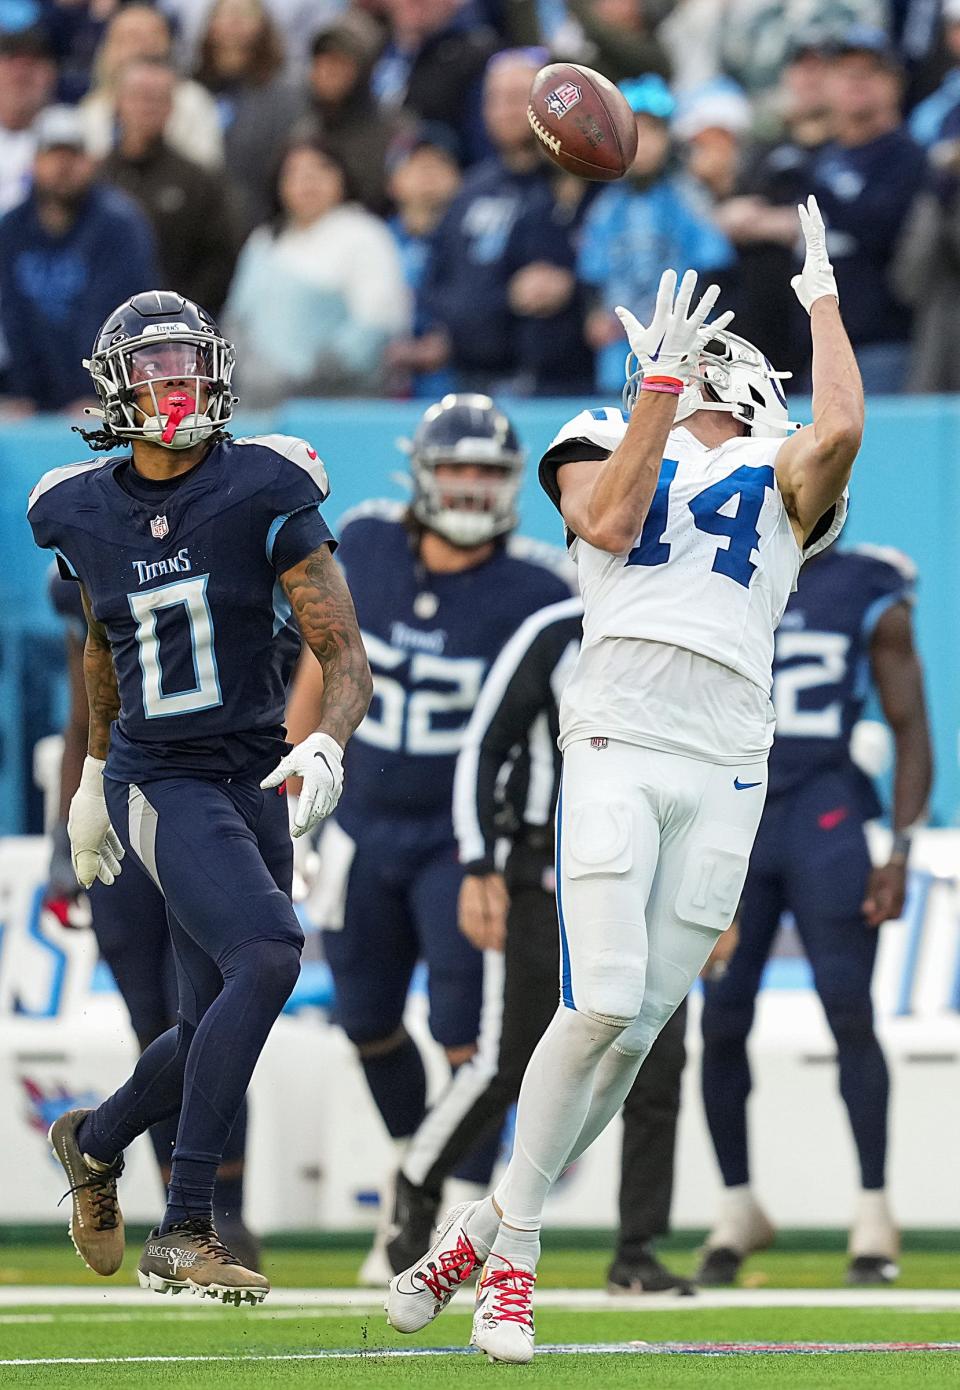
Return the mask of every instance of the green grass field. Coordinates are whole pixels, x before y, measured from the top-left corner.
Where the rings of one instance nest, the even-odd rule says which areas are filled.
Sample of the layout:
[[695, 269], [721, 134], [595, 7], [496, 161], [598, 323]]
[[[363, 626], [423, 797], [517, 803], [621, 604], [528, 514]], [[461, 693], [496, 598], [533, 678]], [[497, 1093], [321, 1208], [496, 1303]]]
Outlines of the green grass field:
[[[469, 1337], [469, 1300], [463, 1294], [444, 1316], [417, 1337], [403, 1338], [389, 1330], [379, 1309], [316, 1306], [308, 1293], [291, 1302], [282, 1289], [347, 1289], [354, 1283], [361, 1248], [268, 1248], [264, 1262], [277, 1294], [260, 1309], [227, 1309], [186, 1295], [131, 1304], [137, 1246], [131, 1239], [127, 1264], [114, 1280], [101, 1282], [85, 1271], [67, 1244], [4, 1241], [0, 1250], [0, 1387], [25, 1387], [190, 1387], [194, 1390], [241, 1386], [313, 1386], [426, 1390], [450, 1385], [467, 1390], [512, 1378], [553, 1387], [657, 1387], [763, 1388], [876, 1387], [933, 1390], [960, 1388], [960, 1352], [919, 1352], [696, 1354], [585, 1353], [543, 1354], [527, 1369], [490, 1365], [475, 1355], [395, 1355], [433, 1348], [463, 1349]], [[783, 1247], [754, 1257], [745, 1271], [746, 1306], [713, 1307], [706, 1295], [666, 1309], [655, 1301], [593, 1309], [544, 1306], [538, 1314], [538, 1343], [544, 1347], [561, 1344], [688, 1343], [734, 1343], [960, 1343], [960, 1295], [939, 1307], [944, 1295], [933, 1293], [926, 1308], [922, 1291], [960, 1288], [960, 1257], [948, 1249], [907, 1249], [899, 1290], [918, 1289], [908, 1308], [893, 1306], [882, 1290], [864, 1307], [814, 1306], [839, 1295], [819, 1291], [843, 1288], [844, 1255], [838, 1243], [831, 1249], [790, 1248], [788, 1238]], [[602, 1289], [608, 1254], [604, 1248], [552, 1246], [548, 1236], [542, 1268], [542, 1289]], [[770, 1307], [779, 1290], [810, 1288], [811, 1306]], [[680, 1271], [693, 1270], [695, 1250], [673, 1241], [668, 1260]], [[93, 1290], [93, 1306], [68, 1302]]]

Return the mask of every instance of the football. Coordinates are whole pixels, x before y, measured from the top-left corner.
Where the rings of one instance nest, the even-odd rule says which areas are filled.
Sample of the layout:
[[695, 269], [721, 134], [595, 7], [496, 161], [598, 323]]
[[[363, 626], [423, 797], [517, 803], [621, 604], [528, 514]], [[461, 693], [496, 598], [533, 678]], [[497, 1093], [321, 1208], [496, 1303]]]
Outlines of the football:
[[554, 63], [540, 69], [533, 81], [527, 111], [529, 122], [544, 151], [560, 168], [586, 179], [609, 181], [622, 177], [631, 166], [637, 147], [637, 131], [635, 118], [625, 98], [609, 80], [587, 67], [566, 63]]

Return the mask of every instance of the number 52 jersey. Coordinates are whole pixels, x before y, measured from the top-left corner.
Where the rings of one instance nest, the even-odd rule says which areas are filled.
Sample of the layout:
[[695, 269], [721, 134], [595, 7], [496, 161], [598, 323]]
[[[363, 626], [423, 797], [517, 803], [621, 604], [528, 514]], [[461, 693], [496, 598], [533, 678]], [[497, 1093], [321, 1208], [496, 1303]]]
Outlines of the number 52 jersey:
[[[822, 531], [800, 552], [777, 482], [774, 464], [783, 440], [736, 437], [709, 449], [681, 425], [670, 432], [656, 490], [640, 534], [627, 554], [612, 554], [570, 536], [584, 603], [584, 639], [579, 660], [566, 691], [561, 712], [561, 741], [605, 735], [730, 763], [765, 754], [773, 735], [770, 693], [775, 631], [796, 582], [802, 560], [831, 542], [840, 531], [846, 509], [845, 498], [824, 521]], [[559, 508], [558, 468], [565, 462], [606, 459], [624, 437], [627, 418], [621, 410], [583, 411], [560, 430], [540, 464], [541, 483]]]
[[129, 454], [99, 458], [46, 473], [31, 493], [28, 515], [37, 544], [56, 551], [62, 573], [83, 583], [96, 620], [104, 625], [110, 642], [121, 699], [120, 716], [112, 727], [106, 775], [129, 783], [176, 776], [222, 778], [274, 764], [284, 750], [284, 677], [290, 654], [290, 608], [278, 577], [324, 543], [335, 544], [318, 508], [328, 495], [326, 473], [314, 450], [302, 440], [280, 435], [217, 442], [194, 470], [162, 484], [135, 473]]

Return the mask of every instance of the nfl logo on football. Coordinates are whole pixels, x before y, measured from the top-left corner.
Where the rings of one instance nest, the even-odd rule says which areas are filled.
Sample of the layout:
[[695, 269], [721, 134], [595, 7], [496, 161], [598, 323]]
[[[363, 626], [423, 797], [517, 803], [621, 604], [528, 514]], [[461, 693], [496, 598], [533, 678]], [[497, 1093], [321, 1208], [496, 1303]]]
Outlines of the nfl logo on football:
[[151, 534], [154, 539], [161, 540], [167, 536], [169, 531], [168, 519], [163, 515], [158, 515], [154, 518], [150, 520], [150, 526]]
[[573, 107], [581, 101], [582, 97], [581, 88], [572, 82], [565, 82], [546, 96], [546, 105], [551, 114], [560, 119]]

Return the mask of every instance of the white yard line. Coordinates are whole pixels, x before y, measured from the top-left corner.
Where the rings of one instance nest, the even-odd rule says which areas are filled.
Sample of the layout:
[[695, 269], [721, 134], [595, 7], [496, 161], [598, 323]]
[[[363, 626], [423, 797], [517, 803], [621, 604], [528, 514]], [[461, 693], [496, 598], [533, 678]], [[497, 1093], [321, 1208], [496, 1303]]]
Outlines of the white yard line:
[[[911, 1344], [894, 1343], [663, 1343], [624, 1342], [583, 1344], [546, 1344], [537, 1348], [537, 1355], [675, 1355], [732, 1356], [914, 1352], [960, 1353], [960, 1342]], [[298, 1353], [214, 1355], [177, 1355], [29, 1358], [0, 1358], [0, 1367], [22, 1367], [76, 1365], [139, 1365], [143, 1364], [305, 1362], [324, 1360], [373, 1360], [476, 1356], [476, 1350], [468, 1347], [361, 1350], [324, 1350]]]
[[[735, 1289], [702, 1291], [692, 1298], [673, 1294], [611, 1295], [602, 1290], [562, 1289], [543, 1290], [537, 1294], [537, 1307], [577, 1311], [616, 1311], [786, 1308], [861, 1308], [960, 1312], [960, 1290], [886, 1288], [874, 1289]], [[383, 1313], [384, 1291], [363, 1289], [274, 1289], [264, 1309], [237, 1310], [200, 1302], [189, 1296], [161, 1301], [157, 1294], [124, 1285], [76, 1286], [0, 1286], [0, 1308], [147, 1308], [170, 1315], [188, 1311], [196, 1316], [237, 1315], [241, 1310], [254, 1319], [280, 1309], [331, 1309], [359, 1315], [372, 1311]], [[467, 1299], [461, 1294], [465, 1313]]]

